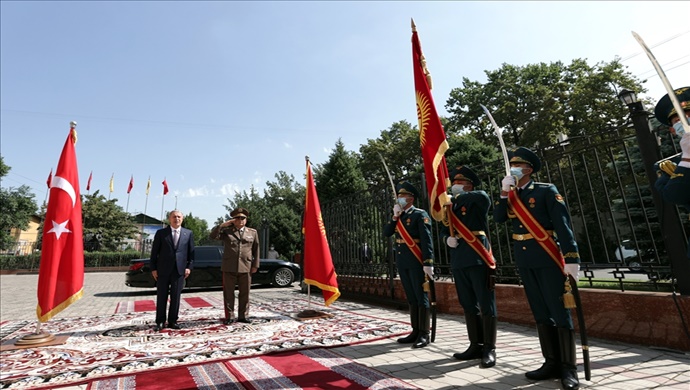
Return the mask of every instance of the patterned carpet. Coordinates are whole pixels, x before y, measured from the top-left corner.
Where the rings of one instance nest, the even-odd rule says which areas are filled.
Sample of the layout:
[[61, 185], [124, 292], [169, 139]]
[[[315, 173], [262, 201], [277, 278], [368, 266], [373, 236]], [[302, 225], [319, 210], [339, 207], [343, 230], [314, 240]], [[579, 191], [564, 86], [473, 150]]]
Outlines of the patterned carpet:
[[[147, 370], [218, 361], [258, 355], [274, 352], [354, 344], [402, 334], [409, 330], [404, 323], [362, 315], [350, 310], [315, 307], [333, 316], [329, 318], [301, 321], [294, 316], [306, 307], [305, 300], [279, 301], [252, 301], [250, 324], [237, 323], [222, 325], [223, 312], [219, 306], [180, 310], [180, 330], [166, 329], [158, 333], [153, 331], [153, 317], [151, 312], [138, 312], [118, 313], [106, 316], [55, 319], [43, 324], [42, 330], [56, 335], [70, 335], [66, 343], [62, 345], [1, 351], [0, 356], [0, 388], [45, 387], [82, 382], [86, 379], [140, 372]], [[35, 330], [35, 321], [10, 321], [0, 325], [1, 343], [6, 344]]]
[[[89, 383], [87, 390], [120, 390], [143, 389], [149, 390], [190, 389], [278, 390], [287, 389], [320, 389], [375, 390], [418, 389], [413, 386], [375, 370], [358, 364], [327, 349], [317, 348], [298, 351], [291, 351], [248, 358], [174, 368], [166, 371], [148, 371], [132, 375], [96, 380]], [[172, 381], [161, 381], [161, 377], [170, 378]]]

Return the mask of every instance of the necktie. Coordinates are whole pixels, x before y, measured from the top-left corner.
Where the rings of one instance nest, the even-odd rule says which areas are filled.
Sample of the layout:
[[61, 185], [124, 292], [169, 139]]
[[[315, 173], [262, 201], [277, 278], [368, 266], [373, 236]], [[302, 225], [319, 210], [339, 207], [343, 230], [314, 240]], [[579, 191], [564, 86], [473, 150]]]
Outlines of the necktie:
[[179, 231], [176, 229], [174, 229], [173, 232], [173, 239], [174, 247], [177, 247], [178, 242], [179, 238]]

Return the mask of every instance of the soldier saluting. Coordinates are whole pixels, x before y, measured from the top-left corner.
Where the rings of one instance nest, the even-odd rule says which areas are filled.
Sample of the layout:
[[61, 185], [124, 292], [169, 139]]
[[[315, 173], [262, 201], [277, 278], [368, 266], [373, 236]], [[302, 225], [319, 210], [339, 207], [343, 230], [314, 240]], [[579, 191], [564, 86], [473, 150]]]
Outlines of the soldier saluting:
[[542, 354], [546, 360], [540, 368], [525, 374], [527, 378], [537, 380], [560, 378], [563, 388], [569, 390], [579, 388], [576, 364], [575, 333], [570, 311], [564, 307], [563, 297], [565, 277], [570, 273], [577, 281], [580, 258], [571, 228], [570, 216], [562, 196], [552, 183], [535, 183], [530, 176], [541, 168], [541, 161], [535, 153], [523, 146], [508, 153], [511, 175], [503, 178], [500, 199], [496, 204], [494, 211], [495, 221], [499, 223], [511, 220], [514, 244], [514, 254], [520, 277], [524, 285], [526, 295], [536, 323]]

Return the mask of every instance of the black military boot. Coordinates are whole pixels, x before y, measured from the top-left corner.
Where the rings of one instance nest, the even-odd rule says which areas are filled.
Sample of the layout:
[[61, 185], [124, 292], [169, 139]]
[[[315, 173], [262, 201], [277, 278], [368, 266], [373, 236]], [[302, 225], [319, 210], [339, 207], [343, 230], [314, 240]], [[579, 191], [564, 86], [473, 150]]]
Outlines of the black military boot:
[[417, 339], [411, 348], [422, 348], [426, 346], [430, 343], [430, 310], [423, 306], [419, 307], [419, 334]]
[[558, 337], [556, 328], [548, 325], [538, 324], [537, 327], [541, 349], [545, 360], [542, 366], [536, 370], [527, 372], [525, 376], [530, 379], [537, 380], [543, 380], [556, 378], [560, 378], [560, 365], [558, 343]]
[[579, 389], [579, 382], [577, 374], [575, 340], [575, 334], [573, 329], [563, 328], [558, 328], [558, 335], [560, 351], [561, 367], [561, 384], [564, 390], [575, 390]]
[[419, 333], [419, 313], [418, 306], [410, 306], [410, 322], [413, 330], [408, 336], [397, 339], [397, 342], [405, 344], [413, 343], [417, 340]]
[[496, 360], [495, 348], [497, 331], [497, 321], [496, 317], [483, 316], [483, 331], [484, 335], [481, 359], [481, 367], [487, 368], [495, 366]]
[[466, 312], [465, 317], [468, 337], [470, 344], [465, 352], [453, 354], [453, 357], [458, 360], [470, 360], [482, 358], [482, 349], [483, 335], [482, 320], [480, 316], [476, 314], [467, 314]]

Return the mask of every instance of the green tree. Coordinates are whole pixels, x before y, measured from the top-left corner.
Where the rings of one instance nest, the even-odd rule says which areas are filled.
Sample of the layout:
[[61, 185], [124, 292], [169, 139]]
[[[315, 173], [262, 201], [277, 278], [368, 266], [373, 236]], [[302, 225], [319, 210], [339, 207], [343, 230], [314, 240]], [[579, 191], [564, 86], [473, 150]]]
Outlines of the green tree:
[[487, 106], [498, 124], [504, 131], [504, 140], [507, 146], [523, 146], [548, 145], [555, 142], [561, 133], [571, 137], [594, 133], [606, 128], [616, 127], [626, 121], [629, 110], [619, 102], [617, 96], [619, 87], [641, 92], [646, 91], [638, 80], [617, 59], [609, 63], [599, 63], [590, 67], [584, 59], [575, 59], [569, 66], [560, 62], [532, 64], [521, 66], [505, 64], [498, 70], [485, 72], [489, 81], [482, 83], [463, 78], [463, 87], [453, 89], [446, 103], [446, 107], [450, 114], [447, 133], [473, 132], [482, 140], [497, 146], [493, 129], [480, 105]]
[[336, 143], [334, 149], [326, 163], [314, 168], [314, 178], [315, 184], [318, 190], [319, 202], [326, 202], [330, 200], [357, 193], [367, 188], [367, 184], [363, 176], [359, 166], [359, 158], [355, 152], [345, 150], [343, 142], [340, 138]]
[[121, 206], [117, 205], [117, 199], [108, 199], [97, 191], [90, 195], [82, 195], [82, 208], [84, 231], [85, 247], [89, 249], [106, 250], [116, 250], [120, 242], [125, 239], [135, 238], [139, 231], [135, 224], [132, 216], [124, 211]]
[[195, 245], [205, 245], [211, 243], [212, 241], [209, 236], [210, 231], [209, 230], [207, 221], [203, 219], [196, 217], [190, 212], [188, 215], [184, 216], [182, 226], [192, 231], [194, 236], [195, 241]]
[[389, 128], [381, 131], [380, 136], [376, 139], [368, 139], [366, 144], [360, 146], [359, 152], [361, 156], [359, 166], [366, 182], [375, 185], [389, 185], [389, 180], [381, 161], [381, 156], [384, 160], [394, 181], [422, 172], [421, 153], [418, 128], [403, 120], [392, 124]]
[[[34, 195], [28, 186], [23, 185], [18, 188], [0, 188], [0, 218], [0, 250], [7, 250], [17, 241], [10, 234], [11, 229], [26, 229], [29, 224], [30, 217], [36, 214], [37, 210], [37, 206], [34, 200]], [[12, 168], [4, 163], [2, 156], [0, 156], [0, 178], [5, 177]]]

